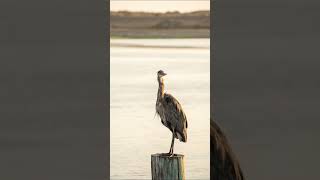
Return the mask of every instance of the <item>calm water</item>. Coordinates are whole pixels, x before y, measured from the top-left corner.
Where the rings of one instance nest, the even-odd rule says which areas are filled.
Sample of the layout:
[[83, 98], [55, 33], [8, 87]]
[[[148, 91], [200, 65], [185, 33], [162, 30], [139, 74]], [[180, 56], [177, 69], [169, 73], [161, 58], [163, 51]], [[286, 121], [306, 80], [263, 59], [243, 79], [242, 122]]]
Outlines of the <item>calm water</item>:
[[209, 146], [210, 86], [210, 60], [209, 39], [130, 39], [119, 39], [115, 40], [111, 40], [111, 49], [110, 53], [111, 59], [111, 132], [111, 147], [110, 151], [111, 161], [111, 179], [150, 179], [151, 175], [150, 158], [151, 154], [156, 153], [168, 152], [171, 141], [171, 132], [161, 124], [159, 117], [154, 118], [155, 112], [155, 104], [158, 86], [156, 76], [156, 72], [161, 69], [168, 74], [165, 78], [165, 90], [174, 96], [180, 101], [188, 119], [188, 143], [182, 143], [177, 140], [175, 142], [175, 153], [180, 153], [185, 155], [185, 167], [187, 179], [209, 179], [210, 170], [209, 166], [210, 150]]

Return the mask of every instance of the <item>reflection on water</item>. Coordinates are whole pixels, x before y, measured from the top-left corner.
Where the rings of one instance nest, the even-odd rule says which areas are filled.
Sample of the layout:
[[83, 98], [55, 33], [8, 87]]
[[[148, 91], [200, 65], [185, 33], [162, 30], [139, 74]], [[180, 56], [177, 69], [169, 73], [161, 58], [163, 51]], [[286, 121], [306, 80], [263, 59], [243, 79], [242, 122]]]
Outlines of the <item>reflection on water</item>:
[[[171, 132], [161, 124], [159, 117], [154, 118], [155, 112], [155, 104], [158, 86], [156, 78], [156, 72], [161, 69], [168, 74], [165, 78], [165, 90], [174, 96], [180, 101], [188, 119], [188, 143], [182, 143], [176, 140], [175, 145], [175, 153], [180, 153], [185, 155], [185, 167], [187, 179], [209, 179], [210, 169], [209, 165], [210, 151], [209, 143], [210, 89], [210, 60], [209, 39], [143, 39], [135, 40], [122, 39], [120, 40], [111, 40], [111, 44], [117, 43], [117, 46], [111, 46], [110, 54], [111, 64], [111, 92], [110, 96], [111, 114], [111, 135], [110, 140], [111, 144], [110, 151], [111, 179], [151, 179], [150, 155], [154, 153], [168, 152], [171, 141]], [[164, 46], [160, 48], [142, 48], [142, 46], [153, 46], [151, 47]], [[186, 46], [191, 46], [196, 48], [183, 48]], [[133, 45], [128, 48], [127, 44]]]

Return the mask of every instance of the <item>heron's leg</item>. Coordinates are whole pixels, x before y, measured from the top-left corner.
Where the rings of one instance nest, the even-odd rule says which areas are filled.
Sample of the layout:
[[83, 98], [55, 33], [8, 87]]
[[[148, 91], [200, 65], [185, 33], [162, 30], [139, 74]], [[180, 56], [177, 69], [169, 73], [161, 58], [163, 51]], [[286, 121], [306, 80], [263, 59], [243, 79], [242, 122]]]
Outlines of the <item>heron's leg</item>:
[[[171, 142], [170, 149], [168, 154], [171, 154], [172, 150], [172, 141]], [[174, 138], [174, 134], [172, 134], [172, 139]]]
[[172, 150], [172, 154], [173, 156], [174, 149], [174, 145], [175, 139], [173, 135], [173, 137]]
[[174, 143], [175, 138], [174, 135], [174, 130], [173, 128], [172, 135], [172, 140], [169, 154], [173, 155]]

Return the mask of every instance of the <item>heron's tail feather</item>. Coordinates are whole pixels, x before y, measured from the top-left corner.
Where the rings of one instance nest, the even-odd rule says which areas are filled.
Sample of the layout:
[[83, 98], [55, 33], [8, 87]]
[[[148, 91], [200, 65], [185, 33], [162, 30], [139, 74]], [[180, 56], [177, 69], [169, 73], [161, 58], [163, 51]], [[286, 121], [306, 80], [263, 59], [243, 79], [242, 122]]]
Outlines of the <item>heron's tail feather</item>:
[[176, 133], [176, 138], [180, 140], [182, 142], [187, 142], [187, 133], [185, 128], [183, 131], [183, 133], [177, 132]]

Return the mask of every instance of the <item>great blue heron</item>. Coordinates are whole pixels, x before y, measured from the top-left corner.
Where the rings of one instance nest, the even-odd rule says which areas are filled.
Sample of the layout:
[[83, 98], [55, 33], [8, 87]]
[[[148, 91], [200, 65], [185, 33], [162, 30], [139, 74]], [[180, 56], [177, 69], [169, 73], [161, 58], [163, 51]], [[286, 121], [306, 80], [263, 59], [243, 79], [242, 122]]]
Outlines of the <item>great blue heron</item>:
[[168, 154], [172, 156], [173, 155], [174, 143], [175, 138], [179, 139], [180, 141], [185, 142], [187, 141], [187, 129], [188, 125], [186, 116], [180, 104], [172, 95], [165, 93], [164, 92], [164, 83], [163, 76], [167, 75], [161, 70], [160, 70], [157, 73], [157, 77], [159, 85], [157, 96], [156, 105], [156, 112], [160, 117], [162, 124], [168, 128], [172, 133], [172, 139], [170, 149]]
[[210, 165], [211, 167], [210, 176], [212, 180], [243, 180], [245, 179], [243, 173], [241, 169], [238, 161], [231, 148], [225, 135], [221, 129], [216, 122], [215, 123], [213, 119], [211, 119], [210, 124], [210, 152], [211, 156]]

